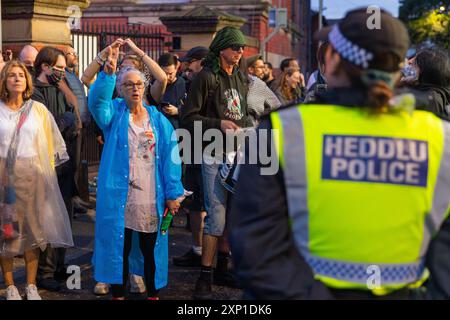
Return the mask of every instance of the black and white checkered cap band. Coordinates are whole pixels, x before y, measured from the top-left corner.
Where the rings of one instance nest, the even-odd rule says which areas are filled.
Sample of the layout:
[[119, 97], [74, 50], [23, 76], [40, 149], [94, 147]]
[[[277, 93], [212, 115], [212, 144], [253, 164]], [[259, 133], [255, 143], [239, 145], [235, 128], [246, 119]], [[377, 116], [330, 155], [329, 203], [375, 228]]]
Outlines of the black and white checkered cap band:
[[344, 58], [353, 64], [366, 69], [369, 67], [369, 62], [374, 58], [373, 54], [365, 49], [360, 47], [349, 40], [340, 32], [338, 25], [334, 25], [328, 37], [330, 42], [339, 54]]

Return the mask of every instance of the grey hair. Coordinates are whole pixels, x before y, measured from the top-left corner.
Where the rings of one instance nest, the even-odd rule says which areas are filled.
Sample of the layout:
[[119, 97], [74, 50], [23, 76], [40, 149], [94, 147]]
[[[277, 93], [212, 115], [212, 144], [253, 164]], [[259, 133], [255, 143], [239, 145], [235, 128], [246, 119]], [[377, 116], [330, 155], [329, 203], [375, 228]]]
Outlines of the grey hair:
[[142, 83], [146, 83], [145, 76], [142, 72], [137, 69], [133, 67], [129, 66], [119, 70], [118, 74], [117, 72], [116, 89], [120, 96], [122, 96], [121, 91], [121, 87], [126, 74], [130, 73], [131, 72], [138, 74], [142, 81]]

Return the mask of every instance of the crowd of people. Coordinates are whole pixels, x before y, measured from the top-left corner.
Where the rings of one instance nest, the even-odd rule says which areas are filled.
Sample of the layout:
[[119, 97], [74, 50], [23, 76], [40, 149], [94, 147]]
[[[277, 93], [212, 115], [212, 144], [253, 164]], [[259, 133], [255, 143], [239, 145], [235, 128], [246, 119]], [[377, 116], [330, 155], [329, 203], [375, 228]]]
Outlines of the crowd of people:
[[[66, 278], [65, 250], [73, 245], [71, 225], [74, 213], [86, 212], [90, 205], [80, 199], [77, 183], [86, 128], [93, 120], [102, 150], [96, 204], [95, 246], [92, 260], [96, 283], [94, 294], [105, 295], [111, 291], [113, 300], [126, 299], [128, 280], [132, 292], [146, 292], [148, 300], [158, 300], [158, 291], [168, 284], [168, 233], [160, 231], [167, 213], [186, 212], [193, 243], [188, 252], [172, 260], [174, 266], [197, 268], [200, 274], [193, 288], [193, 299], [212, 299], [212, 284], [245, 289], [245, 296], [255, 298], [333, 298], [366, 297], [386, 294], [362, 290], [357, 280], [346, 282], [325, 270], [329, 258], [339, 260], [342, 255], [357, 262], [361, 256], [359, 251], [331, 252], [330, 240], [345, 249], [343, 232], [353, 232], [342, 226], [336, 230], [339, 219], [332, 212], [342, 213], [342, 222], [351, 226], [364, 244], [365, 237], [357, 232], [367, 230], [373, 236], [385, 235], [382, 227], [371, 229], [346, 218], [345, 202], [351, 202], [352, 190], [319, 183], [312, 166], [323, 161], [310, 155], [321, 142], [320, 135], [345, 139], [346, 135], [375, 135], [428, 141], [432, 160], [423, 174], [434, 174], [427, 186], [442, 178], [440, 187], [450, 189], [444, 173], [436, 173], [435, 163], [450, 161], [449, 136], [435, 134], [426, 126], [440, 125], [439, 118], [450, 122], [450, 61], [448, 53], [435, 48], [422, 50], [405, 60], [408, 38], [400, 22], [383, 12], [383, 21], [400, 32], [357, 35], [362, 12], [354, 11], [335, 28], [319, 35], [320, 41], [317, 52], [317, 69], [306, 78], [295, 58], [283, 59], [277, 71], [259, 55], [244, 57], [246, 42], [243, 32], [233, 27], [226, 27], [217, 32], [209, 47], [195, 46], [181, 58], [172, 53], [164, 53], [155, 61], [129, 39], [117, 39], [101, 51], [85, 70], [78, 70], [77, 52], [70, 45], [64, 51], [50, 46], [37, 49], [29, 45], [23, 48], [18, 58], [0, 62], [0, 259], [8, 300], [22, 300], [13, 278], [13, 257], [24, 256], [27, 274], [26, 296], [28, 300], [40, 300], [37, 287], [57, 292]], [[232, 151], [224, 145], [209, 156], [203, 152], [207, 144], [195, 131], [199, 123], [202, 133], [212, 128], [222, 132], [224, 142], [231, 131], [280, 128], [284, 141], [276, 143], [282, 168], [276, 175], [262, 176], [257, 169], [260, 165], [240, 165], [239, 177], [229, 184], [229, 176], [235, 169], [236, 145]], [[192, 158], [199, 157], [201, 162], [181, 162], [173, 136], [177, 129], [186, 130], [202, 142], [201, 150], [192, 149]], [[427, 266], [432, 269], [432, 285], [441, 296], [450, 297], [450, 291], [440, 268], [448, 260], [433, 256]], [[368, 201], [368, 195], [390, 191], [373, 188], [368, 191], [366, 185], [354, 187], [361, 200], [351, 208], [363, 210], [365, 201], [377, 209], [381, 200]], [[424, 279], [421, 272], [398, 286], [387, 288], [388, 294]], [[409, 207], [404, 206], [398, 225], [409, 229]], [[435, 231], [448, 224], [442, 211], [434, 215]], [[433, 246], [418, 257], [412, 254], [401, 261], [416, 262], [433, 250]], [[432, 209], [418, 206], [410, 209], [415, 218]], [[396, 263], [389, 254], [370, 262]], [[342, 109], [313, 109], [314, 105], [347, 106]], [[341, 164], [329, 172], [322, 168], [323, 178], [345, 168]], [[412, 117], [412, 121], [391, 119], [403, 113]], [[402, 233], [404, 242], [414, 237], [414, 231]], [[448, 201], [439, 205], [438, 210], [446, 210], [450, 195], [442, 194]], [[402, 193], [399, 203], [414, 201]], [[348, 130], [352, 121], [359, 124], [359, 130]], [[308, 210], [329, 219], [312, 216], [308, 217]], [[411, 193], [421, 200], [424, 196], [416, 190]], [[348, 48], [364, 48], [349, 55]], [[365, 105], [371, 112], [355, 112]], [[413, 134], [422, 126], [424, 135]], [[398, 126], [399, 132], [383, 131]], [[298, 174], [296, 166], [306, 166]], [[313, 187], [306, 193], [306, 182]], [[382, 207], [383, 214], [392, 210]], [[342, 43], [351, 43], [342, 50]], [[387, 52], [385, 42], [392, 46]], [[338, 261], [344, 269], [347, 263]], [[394, 244], [396, 239], [385, 237]]]

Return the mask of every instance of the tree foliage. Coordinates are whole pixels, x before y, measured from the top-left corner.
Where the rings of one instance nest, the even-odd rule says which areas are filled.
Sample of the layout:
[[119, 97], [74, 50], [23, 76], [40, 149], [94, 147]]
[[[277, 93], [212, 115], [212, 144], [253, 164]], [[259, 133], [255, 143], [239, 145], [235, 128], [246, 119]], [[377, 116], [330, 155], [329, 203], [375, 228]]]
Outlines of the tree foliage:
[[443, 1], [441, 0], [400, 0], [400, 11], [399, 18], [405, 23], [408, 28], [411, 38], [413, 44], [418, 44], [429, 41], [443, 48], [450, 49], [450, 0]]

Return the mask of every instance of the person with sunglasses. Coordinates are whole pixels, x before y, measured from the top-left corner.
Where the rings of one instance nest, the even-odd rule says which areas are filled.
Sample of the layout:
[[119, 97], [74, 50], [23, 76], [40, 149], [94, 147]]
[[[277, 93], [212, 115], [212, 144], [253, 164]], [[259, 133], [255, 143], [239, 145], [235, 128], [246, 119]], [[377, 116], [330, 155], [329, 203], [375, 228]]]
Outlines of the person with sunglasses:
[[[246, 76], [239, 69], [245, 46], [245, 38], [241, 31], [233, 27], [226, 27], [218, 31], [209, 48], [209, 52], [204, 61], [204, 68], [193, 80], [185, 105], [181, 110], [181, 126], [193, 133], [193, 139], [202, 139], [193, 128], [200, 124], [203, 132], [210, 129], [221, 131], [225, 142], [226, 135], [241, 128], [253, 126], [248, 114], [247, 99], [248, 85]], [[195, 286], [194, 299], [212, 299], [211, 285], [213, 280], [212, 271], [213, 260], [217, 249], [218, 257], [214, 278], [215, 284], [233, 286], [237, 286], [228, 267], [231, 258], [226, 240], [223, 236], [225, 228], [228, 192], [219, 181], [219, 166], [225, 162], [225, 157], [236, 150], [227, 150], [221, 144], [222, 150], [216, 148], [214, 153], [206, 154], [208, 144], [204, 142], [202, 155], [194, 155], [194, 159], [201, 159], [206, 214], [202, 242], [202, 256], [200, 276]]]

